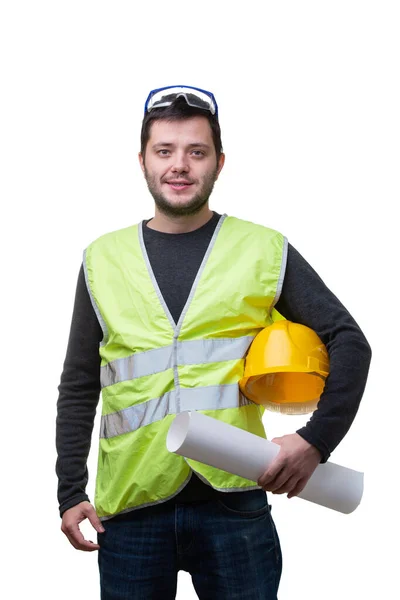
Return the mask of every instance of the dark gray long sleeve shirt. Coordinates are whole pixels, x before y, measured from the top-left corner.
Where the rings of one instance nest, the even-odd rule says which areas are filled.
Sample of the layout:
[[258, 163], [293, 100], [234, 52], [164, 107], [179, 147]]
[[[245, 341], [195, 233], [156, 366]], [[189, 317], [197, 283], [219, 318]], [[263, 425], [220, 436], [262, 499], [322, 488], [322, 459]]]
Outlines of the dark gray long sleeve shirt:
[[[314, 330], [326, 345], [330, 359], [330, 373], [316, 411], [306, 425], [296, 432], [319, 449], [324, 463], [347, 433], [356, 414], [365, 388], [371, 356], [370, 346], [355, 320], [301, 255], [289, 244], [287, 264], [281, 296], [275, 308], [289, 320], [306, 325]], [[92, 306], [81, 267], [79, 274], [69, 340], [59, 390], [57, 407], [56, 440], [58, 456], [56, 470], [59, 479], [58, 494], [61, 515], [69, 508], [89, 498], [85, 492], [88, 479], [87, 463], [95, 415], [100, 393], [100, 367], [99, 344], [103, 336], [97, 317]], [[210, 221], [196, 231], [180, 234], [170, 234], [156, 231], [144, 225], [144, 240], [151, 265], [163, 296], [174, 320], [178, 321], [220, 216], [215, 212]], [[212, 490], [193, 474], [189, 484], [169, 502], [188, 502], [208, 497]]]

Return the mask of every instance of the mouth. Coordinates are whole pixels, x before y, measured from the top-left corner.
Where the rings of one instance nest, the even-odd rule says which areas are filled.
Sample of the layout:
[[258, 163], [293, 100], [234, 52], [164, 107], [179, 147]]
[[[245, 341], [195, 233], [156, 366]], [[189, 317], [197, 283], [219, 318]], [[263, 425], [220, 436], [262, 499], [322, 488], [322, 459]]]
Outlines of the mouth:
[[175, 191], [182, 191], [188, 189], [193, 183], [184, 181], [182, 182], [173, 181], [169, 181], [165, 183], [170, 186], [169, 187]]

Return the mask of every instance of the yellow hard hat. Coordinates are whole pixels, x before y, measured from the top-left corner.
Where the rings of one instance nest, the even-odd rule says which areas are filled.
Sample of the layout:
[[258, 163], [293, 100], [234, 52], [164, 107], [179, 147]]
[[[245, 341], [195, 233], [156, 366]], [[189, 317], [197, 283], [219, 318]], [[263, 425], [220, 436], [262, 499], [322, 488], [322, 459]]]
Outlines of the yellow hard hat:
[[254, 339], [249, 349], [245, 363], [244, 377], [239, 381], [240, 390], [250, 400], [271, 410], [289, 414], [302, 414], [311, 412], [315, 409], [324, 388], [326, 378], [329, 373], [329, 357], [326, 348], [316, 333], [311, 329], [303, 325], [284, 320], [279, 320], [261, 331]]

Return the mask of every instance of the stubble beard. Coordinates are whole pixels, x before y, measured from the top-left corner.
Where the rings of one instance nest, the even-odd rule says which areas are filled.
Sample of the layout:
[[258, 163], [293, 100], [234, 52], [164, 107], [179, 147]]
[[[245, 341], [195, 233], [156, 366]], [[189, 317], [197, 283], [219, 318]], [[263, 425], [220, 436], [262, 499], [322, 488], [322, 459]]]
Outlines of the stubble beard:
[[204, 177], [202, 186], [196, 195], [184, 204], [175, 205], [168, 200], [161, 192], [158, 188], [158, 179], [154, 176], [149, 174], [145, 167], [145, 177], [148, 188], [152, 196], [159, 211], [165, 215], [170, 217], [196, 215], [206, 205], [212, 192], [217, 176], [217, 170]]

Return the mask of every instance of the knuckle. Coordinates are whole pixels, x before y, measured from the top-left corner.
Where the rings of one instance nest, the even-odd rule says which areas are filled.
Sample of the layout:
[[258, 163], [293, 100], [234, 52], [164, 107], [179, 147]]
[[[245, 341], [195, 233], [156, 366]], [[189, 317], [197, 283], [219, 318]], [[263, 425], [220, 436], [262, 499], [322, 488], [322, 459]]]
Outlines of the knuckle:
[[85, 513], [88, 517], [97, 517], [97, 514], [93, 506], [89, 505], [86, 510]]
[[69, 523], [65, 522], [61, 525], [61, 529], [63, 533], [67, 534], [71, 529], [71, 527]]

